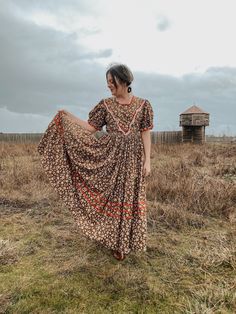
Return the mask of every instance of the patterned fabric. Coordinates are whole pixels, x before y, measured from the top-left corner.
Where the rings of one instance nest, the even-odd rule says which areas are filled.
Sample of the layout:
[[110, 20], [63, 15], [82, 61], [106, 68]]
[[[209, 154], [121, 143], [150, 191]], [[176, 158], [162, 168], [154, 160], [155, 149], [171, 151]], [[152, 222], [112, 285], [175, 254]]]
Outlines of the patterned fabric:
[[99, 138], [72, 120], [62, 111], [58, 112], [48, 126], [40, 141], [37, 149], [41, 157], [42, 165], [52, 185], [61, 199], [71, 212], [78, 226], [85, 236], [98, 242], [111, 249], [121, 251], [127, 254], [131, 251], [146, 251], [147, 229], [146, 194], [146, 179], [143, 173], [143, 165], [145, 157], [141, 132], [153, 128], [153, 110], [150, 101], [134, 96], [130, 104], [125, 105], [117, 103], [114, 97], [103, 99], [89, 112], [88, 123], [100, 131], [106, 124], [106, 133]]

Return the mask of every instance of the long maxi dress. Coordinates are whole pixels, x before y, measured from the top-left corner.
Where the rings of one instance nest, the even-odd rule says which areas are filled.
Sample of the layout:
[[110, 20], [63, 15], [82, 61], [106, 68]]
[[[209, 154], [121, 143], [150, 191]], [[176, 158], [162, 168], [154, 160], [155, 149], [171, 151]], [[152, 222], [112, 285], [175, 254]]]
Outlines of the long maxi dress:
[[131, 103], [126, 105], [118, 103], [114, 96], [99, 101], [89, 113], [88, 123], [100, 131], [105, 124], [107, 132], [98, 138], [76, 122], [72, 121], [63, 111], [59, 111], [51, 121], [39, 142], [37, 149], [40, 155], [43, 168], [51, 184], [65, 205], [71, 212], [81, 232], [90, 239], [95, 240], [109, 249], [118, 250], [126, 254], [132, 251], [146, 251], [147, 231], [146, 186], [146, 179], [144, 175], [143, 166], [145, 155], [141, 132], [153, 128], [153, 108], [148, 100], [133, 95]]

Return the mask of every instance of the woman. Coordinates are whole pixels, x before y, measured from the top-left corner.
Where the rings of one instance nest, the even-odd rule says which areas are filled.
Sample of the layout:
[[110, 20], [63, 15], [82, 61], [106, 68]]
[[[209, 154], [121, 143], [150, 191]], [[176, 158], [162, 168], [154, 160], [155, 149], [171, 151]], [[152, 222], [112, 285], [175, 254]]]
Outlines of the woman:
[[[42, 164], [49, 179], [60, 197], [72, 213], [78, 226], [85, 236], [95, 240], [111, 250], [114, 257], [119, 260], [123, 260], [132, 251], [146, 251], [147, 227], [146, 202], [146, 176], [150, 174], [150, 158], [151, 142], [150, 131], [153, 127], [153, 110], [149, 101], [136, 96], [132, 94], [131, 84], [133, 80], [133, 74], [127, 66], [122, 64], [113, 64], [106, 72], [107, 85], [113, 96], [100, 100], [89, 113], [88, 121], [84, 121], [64, 110], [60, 110], [50, 123], [38, 146], [38, 151], [42, 157]], [[98, 138], [92, 136], [97, 130], [101, 131], [105, 124], [107, 133]]]

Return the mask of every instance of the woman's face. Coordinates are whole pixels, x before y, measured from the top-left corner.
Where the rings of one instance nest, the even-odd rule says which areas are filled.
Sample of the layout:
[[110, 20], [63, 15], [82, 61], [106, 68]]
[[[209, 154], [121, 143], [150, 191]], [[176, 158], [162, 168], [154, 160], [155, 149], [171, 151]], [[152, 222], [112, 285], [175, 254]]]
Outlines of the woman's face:
[[108, 73], [107, 78], [107, 85], [111, 92], [113, 96], [118, 96], [123, 94], [125, 90], [125, 84], [123, 84], [119, 83], [119, 82], [115, 76], [115, 78], [117, 86], [117, 89], [116, 86], [115, 87], [114, 82], [110, 73]]

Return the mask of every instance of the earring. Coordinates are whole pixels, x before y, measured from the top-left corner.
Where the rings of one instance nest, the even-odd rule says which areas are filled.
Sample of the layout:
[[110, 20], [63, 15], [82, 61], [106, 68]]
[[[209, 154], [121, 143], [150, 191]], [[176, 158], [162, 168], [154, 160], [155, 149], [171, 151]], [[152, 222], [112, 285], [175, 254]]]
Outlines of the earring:
[[132, 89], [131, 87], [128, 87], [127, 91], [129, 92], [127, 93], [130, 93]]

